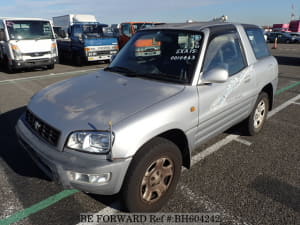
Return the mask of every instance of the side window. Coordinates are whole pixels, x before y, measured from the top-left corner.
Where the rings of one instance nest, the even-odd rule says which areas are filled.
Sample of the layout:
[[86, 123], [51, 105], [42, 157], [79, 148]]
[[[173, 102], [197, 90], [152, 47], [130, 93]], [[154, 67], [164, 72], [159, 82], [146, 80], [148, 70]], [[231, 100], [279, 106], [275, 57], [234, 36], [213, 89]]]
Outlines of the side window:
[[265, 57], [270, 56], [270, 52], [265, 41], [262, 30], [257, 28], [253, 28], [249, 29], [246, 29], [246, 32], [250, 41], [252, 47], [255, 55], [257, 59], [260, 59]]
[[79, 26], [75, 25], [74, 27], [73, 25], [73, 36], [75, 37], [79, 37], [83, 32], [83, 30], [81, 26]]
[[2, 21], [0, 21], [0, 41], [4, 41], [6, 39], [5, 34], [4, 26]]
[[242, 70], [242, 69], [246, 67], [245, 58], [240, 43], [239, 39], [235, 33], [231, 33], [229, 34], [225, 34], [217, 36], [211, 40], [208, 47], [204, 63], [203, 70], [204, 72], [219, 67], [224, 68], [228, 70], [230, 76], [235, 74]]
[[129, 24], [123, 24], [121, 29], [123, 30], [121, 30], [123, 34], [129, 37], [131, 37], [131, 25]]

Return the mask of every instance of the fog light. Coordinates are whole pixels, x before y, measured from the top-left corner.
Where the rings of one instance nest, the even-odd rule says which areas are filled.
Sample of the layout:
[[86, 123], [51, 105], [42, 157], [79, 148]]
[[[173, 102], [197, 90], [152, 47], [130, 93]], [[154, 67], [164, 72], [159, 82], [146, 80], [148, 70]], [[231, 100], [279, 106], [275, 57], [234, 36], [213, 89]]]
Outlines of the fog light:
[[67, 174], [70, 180], [80, 182], [90, 183], [95, 184], [99, 184], [104, 183], [109, 181], [111, 176], [111, 173], [97, 174], [86, 174], [70, 171], [68, 171]]

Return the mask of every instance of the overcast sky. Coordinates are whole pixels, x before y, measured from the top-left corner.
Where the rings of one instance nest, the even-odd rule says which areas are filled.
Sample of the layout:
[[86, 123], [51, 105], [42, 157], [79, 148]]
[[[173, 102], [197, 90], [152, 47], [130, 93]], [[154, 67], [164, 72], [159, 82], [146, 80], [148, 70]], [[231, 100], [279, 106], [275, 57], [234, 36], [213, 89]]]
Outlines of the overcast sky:
[[294, 9], [297, 19], [300, 17], [300, 0], [206, 0], [115, 0], [0, 0], [0, 17], [38, 17], [50, 19], [54, 16], [70, 14], [92, 14], [96, 16], [100, 22], [109, 24], [130, 21], [146, 21], [169, 22], [182, 22], [190, 19], [200, 21], [210, 20], [214, 17], [219, 17], [224, 14], [228, 16], [230, 21], [238, 22], [251, 23], [261, 25], [270, 25], [274, 23], [289, 23], [292, 10], [292, 3], [295, 9]]

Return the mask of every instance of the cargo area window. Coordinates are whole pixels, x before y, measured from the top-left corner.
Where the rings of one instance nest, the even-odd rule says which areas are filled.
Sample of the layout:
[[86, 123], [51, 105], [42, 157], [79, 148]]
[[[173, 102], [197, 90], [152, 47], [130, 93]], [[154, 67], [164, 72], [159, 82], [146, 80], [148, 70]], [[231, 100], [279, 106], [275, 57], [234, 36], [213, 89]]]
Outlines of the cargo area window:
[[246, 32], [252, 47], [255, 55], [257, 59], [260, 59], [265, 57], [270, 56], [270, 52], [266, 44], [266, 43], [262, 30], [258, 28], [257, 29], [253, 28], [249, 29], [246, 29]]

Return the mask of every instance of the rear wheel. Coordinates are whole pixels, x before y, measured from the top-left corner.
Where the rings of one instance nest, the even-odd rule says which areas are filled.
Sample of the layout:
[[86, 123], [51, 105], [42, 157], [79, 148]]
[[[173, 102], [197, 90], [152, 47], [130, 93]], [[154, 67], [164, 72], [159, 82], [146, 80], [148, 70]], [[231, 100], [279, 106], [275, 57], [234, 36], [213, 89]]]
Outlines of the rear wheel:
[[254, 108], [252, 112], [246, 121], [246, 126], [248, 134], [249, 134], [252, 136], [260, 132], [264, 125], [265, 121], [266, 121], [269, 108], [269, 98], [267, 93], [263, 92], [259, 95], [259, 96], [255, 104]]
[[122, 196], [124, 205], [129, 212], [151, 212], [158, 211], [167, 201], [175, 189], [180, 176], [182, 161], [181, 152], [175, 144], [164, 138], [157, 137], [146, 144], [138, 152], [134, 158], [127, 173], [122, 190]]

